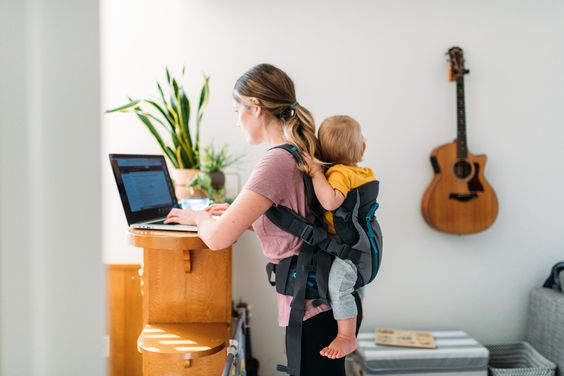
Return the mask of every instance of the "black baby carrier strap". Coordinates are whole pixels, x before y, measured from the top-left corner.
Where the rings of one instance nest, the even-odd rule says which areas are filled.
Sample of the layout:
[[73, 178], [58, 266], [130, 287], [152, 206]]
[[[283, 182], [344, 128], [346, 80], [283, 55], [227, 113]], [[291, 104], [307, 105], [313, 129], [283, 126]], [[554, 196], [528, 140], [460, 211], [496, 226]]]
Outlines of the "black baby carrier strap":
[[[373, 181], [352, 190], [347, 196], [342, 206], [333, 213], [335, 228], [340, 241], [327, 233], [327, 226], [323, 221], [324, 210], [317, 200], [311, 179], [305, 172], [303, 178], [308, 205], [314, 216], [314, 222], [310, 222], [290, 209], [281, 205], [273, 206], [266, 212], [268, 219], [279, 228], [298, 237], [303, 241], [298, 255], [281, 260], [278, 264], [269, 263], [266, 268], [269, 281], [279, 294], [292, 296], [290, 315], [287, 331], [287, 366], [278, 365], [277, 370], [296, 376], [300, 376], [302, 330], [306, 299], [313, 299], [313, 305], [329, 304], [328, 289], [329, 274], [334, 257], [351, 260], [357, 267], [358, 275], [355, 290], [373, 280], [379, 268], [381, 257], [381, 232], [373, 213], [377, 209], [378, 181]], [[274, 147], [288, 150], [299, 165], [306, 165], [295, 146], [286, 144]]]
[[[303, 179], [308, 205], [315, 218], [313, 224], [290, 209], [281, 205], [271, 207], [266, 213], [270, 221], [281, 229], [298, 237], [303, 241], [298, 255], [281, 260], [278, 264], [268, 263], [267, 268], [268, 279], [271, 285], [275, 286], [278, 293], [293, 296], [290, 306], [290, 314], [287, 331], [286, 349], [288, 362], [287, 366], [278, 365], [276, 370], [296, 376], [300, 376], [301, 360], [301, 348], [303, 319], [305, 312], [305, 299], [314, 299], [313, 303], [315, 307], [321, 304], [328, 304], [328, 277], [333, 257], [325, 252], [317, 252], [316, 245], [328, 237], [326, 228], [323, 224], [323, 209], [316, 198], [312, 182], [308, 175], [303, 173]], [[285, 144], [274, 147], [283, 149], [291, 153], [298, 165], [305, 165], [303, 159], [295, 146]], [[275, 274], [275, 281], [272, 280], [272, 274]]]

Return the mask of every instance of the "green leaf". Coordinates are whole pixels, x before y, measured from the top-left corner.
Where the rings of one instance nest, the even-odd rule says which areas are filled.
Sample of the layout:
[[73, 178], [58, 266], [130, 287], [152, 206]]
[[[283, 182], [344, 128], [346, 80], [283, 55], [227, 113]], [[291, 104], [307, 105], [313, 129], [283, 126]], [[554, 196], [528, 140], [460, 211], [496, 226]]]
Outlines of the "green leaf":
[[166, 154], [171, 162], [174, 166], [175, 168], [179, 168], [179, 165], [173, 150], [168, 146], [166, 146], [165, 151]]
[[149, 130], [150, 132], [155, 138], [161, 147], [164, 148], [164, 143], [160, 135], [156, 130], [150, 119], [147, 116], [141, 112], [136, 112], [136, 114], [140, 120], [144, 123]]
[[210, 76], [204, 75], [204, 83], [201, 90], [196, 122], [196, 139], [195, 143], [196, 145], [195, 149], [199, 151], [200, 147], [200, 126], [204, 111], [204, 110], [207, 105], [209, 98], [209, 82]]
[[131, 110], [132, 109], [136, 108], [140, 105], [141, 101], [139, 100], [134, 100], [129, 103], [113, 109], [107, 110], [106, 109], [105, 113], [120, 112], [126, 112]]
[[179, 95], [179, 88], [177, 83], [175, 79], [173, 77], [172, 80], [172, 85], [171, 100], [170, 98], [171, 105], [176, 112], [178, 116], [178, 122], [180, 126], [184, 126], [183, 120], [184, 122], [184, 119], [181, 112], [181, 109], [178, 104], [179, 104], [180, 100]]
[[[134, 112], [156, 140], [166, 156], [177, 167], [200, 168], [199, 125], [201, 121], [204, 109], [207, 104], [209, 93], [209, 88], [208, 84], [209, 76], [204, 76], [204, 86], [201, 93], [198, 111], [194, 120], [197, 124], [196, 138], [192, 138], [191, 125], [192, 107], [187, 93], [183, 85], [183, 79], [186, 73], [186, 67], [182, 66], [180, 77], [174, 77], [168, 67], [165, 67], [166, 83], [156, 82], [158, 92], [157, 99], [146, 99], [134, 100], [128, 97], [129, 103], [113, 109], [108, 110], [105, 112]], [[170, 138], [166, 136], [164, 131], [169, 132]]]
[[178, 85], [175, 79], [173, 77], [172, 80], [172, 89], [173, 89], [171, 93], [170, 100], [171, 106], [178, 115], [178, 120], [181, 121], [182, 119], [179, 113], [178, 105], [179, 99], [178, 101], [178, 96], [179, 90]]
[[166, 106], [168, 112], [170, 116], [171, 117], [172, 117], [171, 125], [173, 128], [177, 128], [178, 124], [178, 116], [175, 110], [172, 106], [170, 102], [164, 102]]
[[[189, 118], [187, 118], [183, 112], [186, 108], [184, 110], [181, 102], [180, 89], [178, 83], [175, 78], [172, 78], [172, 82], [171, 105], [178, 115], [177, 120], [178, 129], [177, 129], [179, 137], [183, 142], [185, 146], [184, 150], [187, 161], [187, 167], [193, 167], [197, 164], [197, 160], [195, 157], [192, 146], [192, 142], [187, 122]], [[188, 117], [189, 115], [189, 107], [188, 109]]]
[[190, 130], [189, 126], [190, 112], [190, 103], [188, 98], [184, 90], [185, 89], [180, 89], [180, 95], [179, 99], [180, 105], [180, 112], [183, 119], [184, 126], [187, 134], [190, 139], [190, 143], [191, 143]]
[[178, 97], [179, 93], [179, 86], [175, 78], [172, 78], [172, 85], [174, 97]]
[[171, 132], [171, 136], [174, 148], [175, 149], [180, 145], [180, 141], [178, 139], [177, 135], [173, 132]]
[[169, 103], [172, 110], [172, 112], [176, 114], [176, 120], [179, 121], [180, 121], [180, 117], [178, 116], [178, 112], [177, 101], [174, 95], [172, 94], [171, 93]]
[[176, 155], [178, 159], [183, 167], [181, 168], [192, 168], [193, 164], [193, 162], [188, 160], [187, 156], [186, 155], [186, 149], [179, 145], [176, 149]]
[[176, 148], [176, 154], [175, 152], [176, 157], [179, 162], [179, 168], [184, 168], [185, 166], [184, 160], [183, 162], [182, 159], [181, 152], [181, 148], [180, 146]]
[[139, 110], [138, 113], [140, 113], [144, 115], [150, 119], [157, 122], [158, 123], [163, 127], [165, 131], [171, 135], [171, 137], [174, 137], [174, 133], [170, 128], [170, 126], [166, 124], [160, 119], [149, 113]]
[[208, 75], [209, 76], [204, 76], [204, 83], [202, 87], [200, 95], [200, 99], [198, 109], [198, 119], [197, 123], [199, 124], [203, 115], [204, 110], [208, 103], [209, 99], [209, 82], [210, 76]]
[[166, 112], [164, 110], [159, 104], [151, 100], [146, 100], [147, 103], [154, 107], [157, 111], [161, 113], [161, 114], [169, 123], [169, 127], [172, 131], [172, 126], [170, 123], [174, 122], [173, 121], [172, 117]]
[[187, 150], [189, 149], [183, 148], [181, 150], [182, 161], [183, 160], [186, 167], [189, 168], [194, 168], [194, 161], [188, 157]]
[[157, 82], [157, 86], [162, 102], [165, 103], [166, 101], [164, 93], [162, 88], [159, 82]]
[[[150, 132], [154, 137], [163, 151], [168, 157], [167, 148], [158, 132], [155, 128], [150, 119], [142, 113], [140, 112], [136, 112], [136, 114], [141, 121], [143, 122]], [[171, 161], [176, 168], [178, 168], [178, 162], [177, 162], [175, 157], [175, 159], [171, 159]]]

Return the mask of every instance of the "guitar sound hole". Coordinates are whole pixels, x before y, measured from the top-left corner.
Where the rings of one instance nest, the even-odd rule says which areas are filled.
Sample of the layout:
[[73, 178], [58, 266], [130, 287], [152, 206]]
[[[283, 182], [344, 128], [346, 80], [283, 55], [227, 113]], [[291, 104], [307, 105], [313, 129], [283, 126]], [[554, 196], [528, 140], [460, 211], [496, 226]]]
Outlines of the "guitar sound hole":
[[467, 161], [463, 160], [459, 160], [461, 161], [456, 162], [454, 166], [454, 172], [457, 177], [461, 179], [465, 179], [466, 178], [471, 174], [472, 170], [471, 164]]

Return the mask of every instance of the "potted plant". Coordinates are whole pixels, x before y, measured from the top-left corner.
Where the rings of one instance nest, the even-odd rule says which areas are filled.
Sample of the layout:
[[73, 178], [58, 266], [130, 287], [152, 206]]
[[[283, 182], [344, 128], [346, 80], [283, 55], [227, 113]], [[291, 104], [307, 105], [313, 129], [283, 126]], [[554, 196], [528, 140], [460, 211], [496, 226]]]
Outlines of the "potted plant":
[[242, 159], [242, 155], [236, 155], [229, 152], [227, 144], [216, 150], [213, 144], [213, 142], [204, 148], [202, 156], [202, 170], [210, 176], [211, 180], [211, 187], [217, 190], [224, 188], [225, 182], [225, 177], [224, 170], [225, 168], [234, 164]]
[[223, 187], [219, 188], [214, 188], [212, 185], [212, 180], [209, 174], [202, 171], [195, 176], [189, 183], [189, 186], [193, 188], [196, 192], [201, 192], [213, 202], [219, 203], [224, 202], [225, 198], [225, 190]]
[[192, 196], [193, 192], [188, 183], [193, 177], [197, 175], [201, 166], [200, 161], [200, 127], [204, 111], [208, 103], [209, 97], [209, 75], [204, 75], [204, 82], [201, 88], [199, 102], [195, 118], [195, 137], [192, 137], [192, 133], [190, 128], [191, 106], [182, 82], [185, 70], [183, 67], [180, 79], [173, 78], [168, 69], [165, 69], [167, 82], [164, 88], [157, 81], [158, 99], [135, 99], [129, 98], [129, 103], [113, 109], [107, 110], [106, 113], [121, 112], [133, 112], [156, 140], [166, 157], [175, 168], [172, 172], [176, 194], [179, 199]]

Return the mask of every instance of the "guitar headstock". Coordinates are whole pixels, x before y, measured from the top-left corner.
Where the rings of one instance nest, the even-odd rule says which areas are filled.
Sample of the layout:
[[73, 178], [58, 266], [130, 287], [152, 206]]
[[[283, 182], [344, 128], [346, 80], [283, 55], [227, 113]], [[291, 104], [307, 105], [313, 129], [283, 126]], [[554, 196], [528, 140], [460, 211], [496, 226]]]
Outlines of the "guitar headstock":
[[466, 69], [464, 65], [465, 62], [463, 54], [463, 50], [459, 47], [456, 46], [449, 49], [447, 53], [449, 60], [450, 65], [449, 70], [449, 81], [456, 81], [464, 76], [462, 75], [469, 73], [469, 70]]

